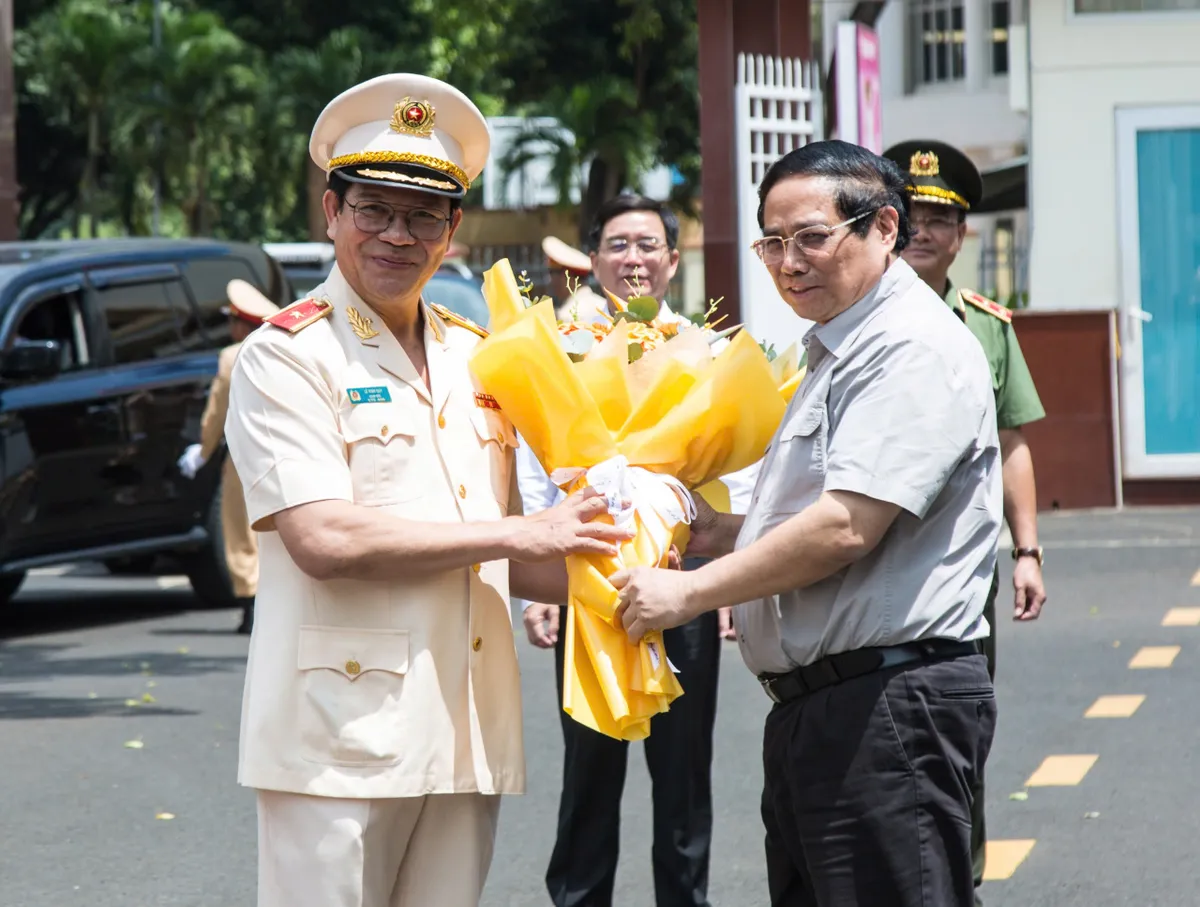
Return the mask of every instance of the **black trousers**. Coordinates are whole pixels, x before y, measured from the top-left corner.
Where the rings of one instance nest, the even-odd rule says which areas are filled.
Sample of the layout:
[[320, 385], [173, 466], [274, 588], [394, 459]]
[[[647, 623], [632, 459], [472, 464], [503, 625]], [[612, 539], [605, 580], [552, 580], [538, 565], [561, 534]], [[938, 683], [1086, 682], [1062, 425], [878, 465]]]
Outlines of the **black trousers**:
[[[664, 634], [665, 649], [685, 692], [673, 702], [669, 711], [654, 717], [644, 747], [652, 783], [653, 815], [652, 863], [657, 907], [708, 907], [707, 892], [712, 821], [711, 786], [712, 745], [720, 651], [716, 613], [710, 613]], [[579, 724], [561, 710], [566, 608], [561, 611], [559, 642], [556, 646], [557, 683], [565, 752], [556, 842], [546, 875], [547, 887], [555, 907], [611, 907], [619, 848], [620, 805], [626, 773], [629, 744], [605, 736]]]
[[[978, 780], [978, 787], [973, 793], [972, 816], [972, 854], [974, 883], [976, 888], [975, 903], [976, 907], [982, 907], [983, 902], [979, 889], [982, 883], [986, 860], [986, 843], [987, 839], [985, 805], [986, 796], [984, 775], [981, 771]], [[996, 604], [999, 586], [999, 571], [997, 567], [989, 594], [985, 604], [984, 616], [990, 627], [989, 636], [981, 641], [980, 649], [986, 658], [989, 676], [993, 683], [995, 678], [996, 650]]]
[[992, 743], [997, 708], [983, 655], [972, 655], [901, 666], [839, 683], [771, 710], [764, 731], [764, 789], [762, 803], [770, 896], [773, 907], [971, 907], [973, 899], [971, 844], [971, 800]]

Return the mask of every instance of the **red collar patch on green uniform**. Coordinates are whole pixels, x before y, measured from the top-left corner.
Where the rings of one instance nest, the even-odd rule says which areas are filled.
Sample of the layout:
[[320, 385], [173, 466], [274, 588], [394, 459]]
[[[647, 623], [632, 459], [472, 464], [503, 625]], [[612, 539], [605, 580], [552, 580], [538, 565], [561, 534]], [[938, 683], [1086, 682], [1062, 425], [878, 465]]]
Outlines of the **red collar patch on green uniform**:
[[990, 314], [1008, 324], [1012, 323], [1012, 314], [1011, 310], [971, 290], [959, 290], [960, 299]]

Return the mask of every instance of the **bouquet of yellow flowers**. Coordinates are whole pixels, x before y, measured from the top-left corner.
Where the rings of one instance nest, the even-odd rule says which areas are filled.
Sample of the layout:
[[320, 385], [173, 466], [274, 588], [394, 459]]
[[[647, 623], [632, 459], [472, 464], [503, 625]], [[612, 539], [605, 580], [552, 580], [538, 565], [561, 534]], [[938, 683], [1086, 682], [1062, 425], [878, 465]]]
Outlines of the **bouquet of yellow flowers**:
[[[635, 539], [622, 545], [618, 557], [571, 556], [567, 563], [570, 584], [568, 620], [565, 632], [564, 709], [575, 720], [616, 739], [641, 739], [649, 734], [650, 719], [683, 692], [669, 664], [660, 633], [652, 633], [633, 645], [615, 618], [619, 593], [606, 579], [618, 570], [641, 565], [664, 565], [672, 542], [686, 548], [687, 525], [694, 513], [691, 491], [703, 494], [715, 506], [729, 502], [719, 478], [752, 465], [762, 457], [803, 374], [793, 350], [771, 360], [750, 336], [735, 329], [718, 333], [707, 325], [661, 324], [656, 300], [636, 295], [624, 303], [612, 296], [617, 317], [593, 326], [574, 320], [558, 325], [550, 299], [532, 302], [518, 284], [507, 259], [485, 272], [484, 291], [491, 315], [491, 333], [472, 353], [471, 369], [485, 392], [493, 396], [553, 481], [568, 493], [589, 485], [607, 497], [611, 521], [637, 530]], [[714, 357], [710, 343], [732, 333], [732, 340]]]

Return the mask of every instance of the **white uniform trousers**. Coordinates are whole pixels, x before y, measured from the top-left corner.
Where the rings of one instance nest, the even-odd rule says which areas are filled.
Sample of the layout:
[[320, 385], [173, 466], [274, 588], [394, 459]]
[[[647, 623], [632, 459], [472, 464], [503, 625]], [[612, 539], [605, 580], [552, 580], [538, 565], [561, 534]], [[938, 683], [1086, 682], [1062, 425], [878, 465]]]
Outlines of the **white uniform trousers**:
[[257, 907], [477, 907], [491, 861], [499, 811], [500, 796], [471, 793], [383, 799], [342, 799], [258, 790], [259, 875]]

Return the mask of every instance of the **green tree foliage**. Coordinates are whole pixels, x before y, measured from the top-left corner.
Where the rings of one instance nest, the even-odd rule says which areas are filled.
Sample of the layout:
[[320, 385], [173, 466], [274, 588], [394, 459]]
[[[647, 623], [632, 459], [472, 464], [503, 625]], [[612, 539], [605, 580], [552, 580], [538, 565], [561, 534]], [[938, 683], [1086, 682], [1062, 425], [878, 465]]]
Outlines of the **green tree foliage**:
[[[672, 164], [687, 177], [681, 191], [685, 201], [698, 178], [695, 0], [398, 0], [385, 4], [333, 4], [304, 0], [161, 0], [156, 44], [153, 0], [26, 0], [17, 6], [15, 60], [18, 95], [18, 179], [22, 187], [22, 235], [150, 234], [154, 223], [154, 185], [160, 188], [162, 233], [264, 240], [304, 238], [319, 219], [319, 194], [311, 198], [307, 146], [312, 123], [330, 98], [359, 81], [390, 71], [422, 72], [448, 80], [470, 95], [487, 115], [546, 115], [558, 118], [575, 137], [554, 150], [556, 179], [564, 187], [584, 176], [584, 224], [597, 204], [660, 162]], [[516, 154], [546, 153], [530, 140]]]
[[[699, 187], [699, 151], [697, 50], [698, 36], [695, 0], [614, 0], [586, 3], [555, 3], [542, 0], [514, 0], [514, 18], [525, 26], [514, 34], [515, 50], [500, 62], [499, 73], [510, 82], [509, 100], [523, 112], [554, 116], [575, 136], [573, 166], [586, 170], [579, 223], [581, 242], [599, 204], [635, 182], [658, 162], [674, 165], [684, 178], [673, 201], [689, 209]], [[534, 134], [528, 143], [550, 147], [558, 186], [568, 157], [561, 143]], [[528, 144], [520, 143], [514, 154], [517, 163], [527, 152]]]

